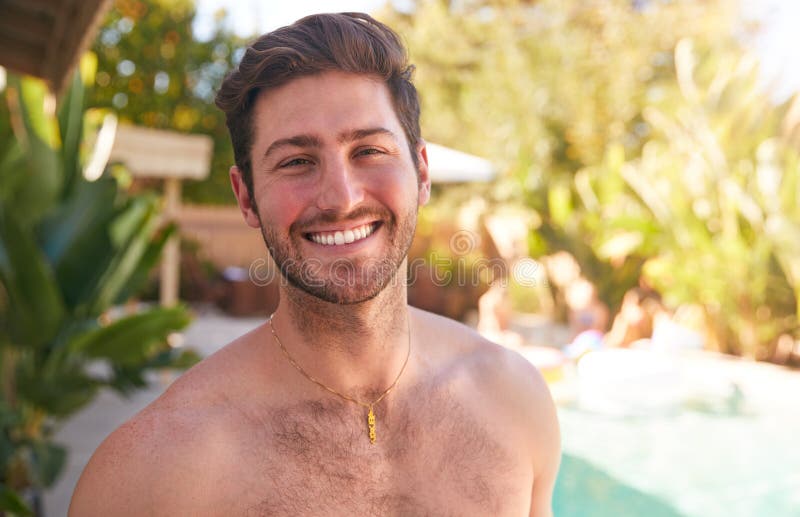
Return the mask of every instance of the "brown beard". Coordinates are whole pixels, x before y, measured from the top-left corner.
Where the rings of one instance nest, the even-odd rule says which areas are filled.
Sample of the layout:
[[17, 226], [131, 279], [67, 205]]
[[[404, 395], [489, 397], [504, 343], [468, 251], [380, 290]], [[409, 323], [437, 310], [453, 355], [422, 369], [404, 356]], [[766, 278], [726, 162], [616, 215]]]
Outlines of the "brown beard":
[[[344, 305], [361, 303], [373, 299], [392, 282], [397, 280], [397, 273], [411, 246], [416, 226], [417, 210], [416, 206], [399, 220], [386, 209], [376, 210], [365, 207], [345, 216], [326, 213], [309, 220], [295, 222], [289, 228], [289, 242], [282, 241], [274, 230], [265, 227], [259, 215], [261, 233], [267, 248], [282, 276], [289, 284], [302, 291], [326, 302]], [[340, 259], [325, 265], [313, 259], [303, 257], [298, 251], [305, 239], [303, 229], [318, 223], [343, 222], [367, 218], [382, 222], [377, 231], [387, 233], [388, 253], [379, 259]]]

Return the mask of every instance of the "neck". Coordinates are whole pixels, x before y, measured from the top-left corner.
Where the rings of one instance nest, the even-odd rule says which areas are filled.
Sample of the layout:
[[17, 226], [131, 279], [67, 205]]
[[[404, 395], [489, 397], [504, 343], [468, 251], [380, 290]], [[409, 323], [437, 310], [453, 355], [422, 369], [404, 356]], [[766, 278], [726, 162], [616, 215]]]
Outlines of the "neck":
[[290, 286], [282, 288], [279, 306], [274, 315], [273, 324], [277, 334], [291, 356], [310, 374], [332, 388], [366, 399], [385, 390], [395, 379], [406, 358], [410, 344], [410, 326], [405, 284], [393, 282], [373, 299], [358, 304], [342, 305], [326, 302]]

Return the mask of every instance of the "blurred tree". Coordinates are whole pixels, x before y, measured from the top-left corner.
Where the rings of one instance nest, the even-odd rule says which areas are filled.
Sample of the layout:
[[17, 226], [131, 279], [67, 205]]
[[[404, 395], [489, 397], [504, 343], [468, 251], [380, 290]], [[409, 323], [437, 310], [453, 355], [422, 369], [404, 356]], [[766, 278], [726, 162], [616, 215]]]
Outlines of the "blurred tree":
[[[646, 263], [648, 276], [674, 303], [703, 303], [723, 351], [762, 355], [781, 331], [797, 331], [800, 266], [793, 259], [786, 237], [800, 220], [796, 211], [798, 166], [780, 131], [797, 139], [797, 128], [757, 85], [755, 66], [739, 43], [746, 28], [739, 20], [737, 1], [575, 0], [421, 0], [403, 12], [388, 8], [379, 16], [402, 33], [411, 51], [423, 104], [423, 131], [425, 138], [491, 159], [504, 173], [491, 192], [492, 203], [517, 203], [535, 212], [537, 225], [529, 237], [532, 257], [559, 250], [571, 251], [606, 303], [617, 308], [624, 292], [639, 281]], [[727, 200], [727, 230], [710, 229], [692, 205], [699, 186]], [[767, 155], [771, 157], [761, 169], [780, 170], [779, 197], [742, 201], [756, 187], [753, 175]], [[753, 205], [780, 213], [770, 225], [747, 222]], [[655, 191], [671, 191], [662, 201], [669, 216], [652, 205]], [[707, 163], [715, 164], [711, 176], [692, 176]], [[703, 249], [702, 267], [689, 257]], [[754, 254], [732, 267], [735, 255]], [[680, 42], [692, 41], [692, 50], [681, 50]], [[684, 67], [675, 66], [682, 51]], [[769, 237], [771, 231], [784, 239]]]
[[[144, 126], [210, 135], [215, 140], [210, 178], [200, 182], [185, 182], [184, 195], [188, 201], [210, 203], [233, 203], [228, 177], [228, 169], [233, 162], [233, 155], [222, 113], [213, 104], [215, 89], [239, 57], [237, 51], [245, 42], [223, 29], [221, 23], [208, 41], [200, 41], [193, 36], [192, 25], [196, 12], [193, 0], [116, 0], [93, 46], [98, 56], [98, 74], [88, 105], [115, 109], [121, 120]], [[219, 22], [225, 17], [224, 10], [218, 13]]]
[[667, 113], [652, 106], [644, 113], [654, 131], [641, 156], [622, 165], [617, 174], [624, 179], [648, 219], [654, 222], [657, 230], [640, 234], [644, 244], [658, 251], [645, 264], [645, 276], [675, 303], [700, 304], [704, 309], [714, 346], [723, 351], [769, 359], [780, 334], [797, 330], [800, 319], [800, 249], [797, 238], [800, 234], [798, 149], [787, 140], [781, 129], [798, 125], [789, 121], [784, 108], [773, 106], [768, 92], [759, 87], [757, 63], [752, 57], [735, 53], [697, 53], [689, 39], [680, 41], [675, 52], [681, 95], [673, 112]]
[[[564, 248], [578, 257], [586, 275], [596, 283], [604, 300], [614, 308], [637, 278], [643, 259], [635, 257], [616, 268], [594, 254], [584, 221], [572, 214], [579, 199], [571, 183], [577, 170], [601, 162], [609, 144], [620, 143], [628, 156], [638, 155], [650, 129], [642, 114], [645, 106], [652, 102], [669, 103], [677, 89], [671, 49], [686, 34], [704, 41], [731, 42], [735, 11], [728, 2], [654, 2], [558, 0], [531, 2], [504, 0], [465, 0], [457, 2], [434, 0], [417, 2], [409, 12], [385, 12], [381, 17], [403, 33], [418, 69], [416, 80], [423, 100], [423, 127], [426, 138], [489, 158], [508, 174], [494, 189], [496, 202], [519, 202], [538, 211], [543, 223], [531, 237], [532, 255]], [[592, 227], [598, 221], [585, 220]]]

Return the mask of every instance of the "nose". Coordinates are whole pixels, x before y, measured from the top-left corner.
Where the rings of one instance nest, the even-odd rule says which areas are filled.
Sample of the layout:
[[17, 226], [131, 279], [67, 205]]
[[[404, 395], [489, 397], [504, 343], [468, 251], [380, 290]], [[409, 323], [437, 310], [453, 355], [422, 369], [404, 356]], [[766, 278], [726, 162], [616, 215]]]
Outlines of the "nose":
[[351, 165], [344, 159], [338, 157], [325, 160], [320, 170], [320, 179], [318, 184], [317, 207], [323, 211], [334, 211], [344, 214], [348, 213], [364, 200], [363, 184]]

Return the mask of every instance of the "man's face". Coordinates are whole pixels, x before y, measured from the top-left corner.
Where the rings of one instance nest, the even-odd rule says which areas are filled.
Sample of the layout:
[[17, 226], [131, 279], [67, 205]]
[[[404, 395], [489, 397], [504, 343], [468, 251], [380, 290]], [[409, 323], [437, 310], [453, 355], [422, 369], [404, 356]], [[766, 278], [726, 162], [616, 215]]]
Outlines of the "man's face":
[[373, 298], [392, 280], [404, 260], [414, 234], [418, 207], [428, 201], [429, 185], [425, 147], [418, 146], [419, 171], [415, 170], [406, 138], [393, 108], [389, 91], [383, 82], [368, 76], [330, 72], [297, 79], [257, 97], [253, 113], [254, 143], [251, 152], [253, 171], [253, 195], [251, 200], [238, 170], [232, 169], [230, 178], [247, 223], [261, 229], [266, 245], [279, 268], [291, 284], [314, 296], [333, 303], [358, 303]]

